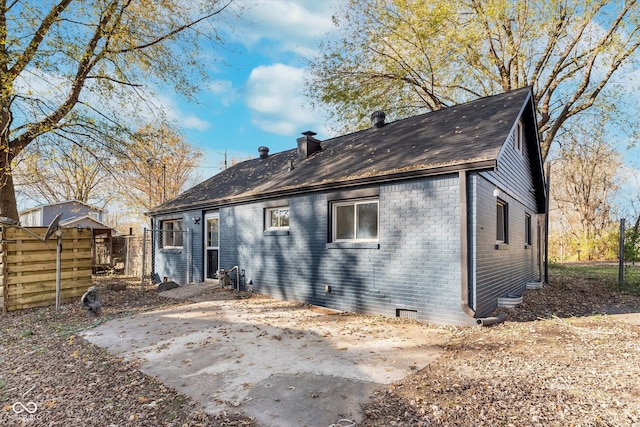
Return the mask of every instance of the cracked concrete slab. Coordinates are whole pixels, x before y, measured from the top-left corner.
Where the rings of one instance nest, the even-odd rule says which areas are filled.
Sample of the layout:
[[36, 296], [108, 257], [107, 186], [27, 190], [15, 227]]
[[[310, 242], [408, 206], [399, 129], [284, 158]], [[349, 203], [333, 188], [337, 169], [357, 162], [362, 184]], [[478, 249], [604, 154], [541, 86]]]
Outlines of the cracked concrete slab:
[[214, 300], [176, 306], [125, 318], [114, 319], [83, 334], [87, 340], [124, 358], [141, 360], [142, 371], [158, 378], [164, 383], [190, 396], [210, 412], [236, 411], [254, 418], [259, 426], [328, 426], [344, 418], [359, 422], [362, 418], [361, 408], [376, 390], [401, 379], [434, 361], [442, 352], [441, 348], [451, 333], [446, 329], [413, 322], [316, 310], [306, 305], [257, 296], [248, 299]]

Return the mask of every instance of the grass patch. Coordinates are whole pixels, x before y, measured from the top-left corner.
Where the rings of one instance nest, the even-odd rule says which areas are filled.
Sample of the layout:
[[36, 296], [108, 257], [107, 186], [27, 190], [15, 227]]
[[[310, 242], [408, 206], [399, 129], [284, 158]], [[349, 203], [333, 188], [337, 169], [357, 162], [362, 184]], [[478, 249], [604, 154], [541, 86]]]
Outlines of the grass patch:
[[598, 281], [606, 286], [619, 288], [619, 289], [632, 294], [640, 296], [640, 266], [625, 266], [624, 283], [620, 287], [618, 282], [619, 278], [619, 268], [617, 264], [609, 263], [595, 263], [549, 263], [549, 270], [550, 274], [565, 277], [572, 277], [577, 279]]

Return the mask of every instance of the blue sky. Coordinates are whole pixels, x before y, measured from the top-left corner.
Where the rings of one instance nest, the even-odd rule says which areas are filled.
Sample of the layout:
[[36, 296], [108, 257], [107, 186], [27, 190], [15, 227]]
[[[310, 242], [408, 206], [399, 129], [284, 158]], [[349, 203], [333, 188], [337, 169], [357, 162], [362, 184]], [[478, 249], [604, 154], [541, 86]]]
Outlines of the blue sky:
[[[322, 110], [313, 110], [304, 95], [305, 58], [313, 57], [317, 52], [320, 41], [336, 36], [331, 17], [344, 1], [340, 0], [236, 0], [235, 7], [239, 12], [239, 17], [226, 16], [223, 22], [215, 22], [225, 45], [213, 53], [208, 65], [211, 83], [201, 91], [195, 102], [187, 103], [179, 97], [166, 94], [160, 98], [171, 117], [180, 123], [189, 142], [203, 151], [205, 158], [196, 180], [200, 181], [218, 173], [226, 151], [229, 158], [257, 157], [259, 145], [267, 145], [272, 153], [294, 148], [301, 132], [313, 129], [321, 140], [332, 136], [326, 123], [326, 116]], [[640, 173], [639, 147], [631, 150], [620, 149], [626, 167], [621, 173], [627, 180], [623, 187], [621, 198], [637, 198]], [[619, 146], [626, 146], [628, 141], [620, 141]]]
[[217, 173], [226, 149], [228, 158], [258, 157], [258, 146], [266, 145], [272, 153], [294, 148], [302, 131], [314, 130], [322, 140], [328, 136], [323, 111], [313, 111], [303, 94], [305, 58], [315, 54], [319, 44], [334, 29], [331, 17], [340, 0], [239, 0], [235, 7], [246, 6], [236, 20], [227, 15], [223, 23], [217, 22], [224, 45], [215, 51], [208, 66], [212, 82], [199, 95], [196, 101], [188, 103], [177, 96], [163, 95], [159, 98], [172, 118], [180, 123], [189, 142], [205, 153], [201, 180]]

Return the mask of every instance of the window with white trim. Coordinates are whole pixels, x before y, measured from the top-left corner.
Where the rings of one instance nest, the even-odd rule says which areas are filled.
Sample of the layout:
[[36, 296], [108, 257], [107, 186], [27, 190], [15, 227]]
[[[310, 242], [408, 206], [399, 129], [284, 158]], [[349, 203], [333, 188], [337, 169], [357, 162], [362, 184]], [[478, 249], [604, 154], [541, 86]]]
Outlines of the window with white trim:
[[332, 240], [335, 242], [347, 242], [351, 241], [370, 242], [378, 241], [379, 204], [377, 199], [367, 199], [362, 200], [343, 202], [334, 202], [332, 205]]
[[289, 228], [289, 206], [281, 207], [271, 208], [265, 209], [265, 230], [285, 230]]
[[498, 200], [496, 204], [496, 244], [508, 244], [508, 204], [502, 200]]
[[523, 124], [521, 120], [519, 120], [516, 125], [515, 129], [514, 140], [514, 146], [515, 150], [521, 154], [522, 154], [523, 147], [524, 141], [524, 129]]
[[174, 220], [165, 220], [161, 221], [161, 247], [166, 248], [183, 247], [183, 226], [181, 219], [176, 219]]

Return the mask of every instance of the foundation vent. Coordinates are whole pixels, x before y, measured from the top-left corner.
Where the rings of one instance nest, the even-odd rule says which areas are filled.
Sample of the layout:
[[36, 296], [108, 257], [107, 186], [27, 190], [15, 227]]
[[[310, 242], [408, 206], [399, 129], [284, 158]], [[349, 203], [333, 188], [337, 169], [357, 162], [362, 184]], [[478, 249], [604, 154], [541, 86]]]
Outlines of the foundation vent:
[[417, 310], [403, 309], [396, 309], [396, 317], [403, 318], [405, 318], [413, 320], [417, 320]]

